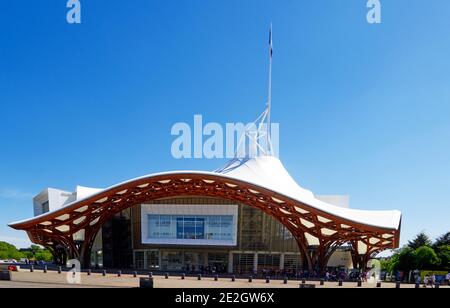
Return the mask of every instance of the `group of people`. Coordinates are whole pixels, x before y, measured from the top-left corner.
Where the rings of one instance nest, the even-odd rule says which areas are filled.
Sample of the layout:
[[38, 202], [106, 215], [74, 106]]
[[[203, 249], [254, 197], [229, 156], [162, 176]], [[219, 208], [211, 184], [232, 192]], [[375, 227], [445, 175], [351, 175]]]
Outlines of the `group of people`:
[[[423, 286], [426, 287], [430, 286], [431, 287], [435, 287], [437, 282], [436, 276], [433, 272], [431, 275], [426, 274], [423, 280]], [[450, 285], [450, 272], [448, 273], [447, 273], [444, 279], [443, 283]], [[422, 283], [420, 275], [417, 275], [416, 282], [416, 283], [420, 284]]]
[[23, 260], [26, 265], [44, 265], [45, 263], [44, 261], [30, 260], [27, 258]]
[[326, 271], [326, 272], [323, 278], [326, 280], [324, 281], [334, 281], [350, 279], [355, 279], [364, 277], [364, 279], [366, 279], [366, 273], [347, 273], [344, 271], [340, 271], [335, 270], [331, 271]]
[[205, 266], [196, 266], [192, 264], [193, 265], [186, 265], [182, 270], [188, 273], [198, 273], [196, 272], [203, 274], [216, 274], [225, 273], [227, 272], [227, 268], [223, 265], [217, 266], [213, 265]]
[[300, 274], [300, 272], [298, 272], [292, 269], [289, 270], [285, 269], [281, 270], [279, 269], [275, 269], [271, 268], [273, 269], [259, 269], [257, 275], [257, 276], [264, 277], [268, 277], [266, 276], [273, 277], [284, 277], [295, 278], [299, 276]]
[[[428, 274], [424, 277], [424, 287], [431, 286], [431, 287], [435, 286], [436, 282], [436, 277], [433, 273], [430, 277]], [[421, 278], [419, 275], [418, 279], [419, 279], [418, 283], [420, 284], [420, 280]]]

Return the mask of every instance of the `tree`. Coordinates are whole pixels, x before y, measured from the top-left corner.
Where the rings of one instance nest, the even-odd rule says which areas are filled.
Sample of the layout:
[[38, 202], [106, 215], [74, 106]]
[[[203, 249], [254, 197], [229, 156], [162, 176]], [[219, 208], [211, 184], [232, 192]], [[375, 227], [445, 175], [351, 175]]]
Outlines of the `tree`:
[[415, 257], [414, 250], [409, 247], [403, 247], [398, 254], [398, 260], [395, 265], [394, 263], [393, 270], [408, 271], [416, 269], [417, 265], [417, 263]]
[[16, 247], [12, 245], [5, 242], [0, 242], [0, 259], [6, 260], [10, 259], [14, 259], [18, 260], [22, 258], [22, 254], [18, 251]]
[[439, 269], [442, 270], [450, 271], [450, 245], [443, 245], [436, 249], [436, 253], [439, 260]]
[[26, 258], [30, 260], [43, 261], [51, 261], [52, 259], [52, 255], [50, 251], [46, 249], [44, 249], [37, 245], [31, 245], [30, 248], [24, 250], [23, 253]]
[[437, 248], [441, 246], [446, 246], [444, 245], [450, 246], [450, 232], [447, 232], [436, 239], [435, 243], [433, 245], [434, 248]]
[[19, 260], [23, 258], [26, 258], [30, 260], [45, 261], [49, 262], [53, 259], [52, 255], [50, 251], [46, 249], [44, 249], [37, 245], [31, 245], [31, 247], [27, 249], [22, 249], [20, 251], [14, 246], [8, 243], [4, 242], [0, 242], [0, 260], [7, 260], [12, 259]]
[[434, 269], [439, 265], [439, 260], [433, 248], [426, 246], [422, 246], [415, 250], [414, 254], [415, 260], [417, 267], [417, 269], [421, 270]]
[[41, 250], [35, 254], [35, 259], [38, 261], [44, 261], [49, 262], [53, 260], [53, 256], [52, 256], [51, 252], [45, 249], [43, 249]]
[[381, 261], [381, 269], [386, 271], [387, 273], [392, 274], [398, 266], [399, 262], [399, 252], [396, 252], [390, 257]]
[[408, 247], [412, 249], [413, 250], [415, 250], [423, 246], [427, 246], [430, 247], [432, 246], [432, 242], [428, 236], [423, 232], [421, 232], [412, 240], [408, 242]]

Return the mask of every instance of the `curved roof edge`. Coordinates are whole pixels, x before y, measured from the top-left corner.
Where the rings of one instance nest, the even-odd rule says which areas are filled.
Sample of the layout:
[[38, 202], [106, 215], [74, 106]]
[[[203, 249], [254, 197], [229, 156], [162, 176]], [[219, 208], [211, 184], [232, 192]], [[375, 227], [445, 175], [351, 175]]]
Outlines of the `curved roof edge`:
[[246, 184], [278, 194], [330, 215], [357, 223], [373, 227], [394, 230], [400, 230], [402, 213], [398, 210], [388, 211], [374, 211], [343, 208], [318, 200], [312, 192], [301, 187], [295, 182], [278, 159], [274, 157], [259, 157], [228, 165], [228, 167], [216, 172], [192, 171], [179, 171], [156, 173], [136, 178], [117, 184], [86, 197], [68, 204], [65, 206], [55, 211], [46, 213], [32, 218], [8, 224], [13, 228], [19, 228], [23, 224], [41, 220], [56, 213], [64, 214], [64, 212], [75, 207], [81, 203], [101, 196], [114, 191], [125, 185], [157, 177], [193, 175], [209, 177], [218, 177], [224, 180], [233, 180]]

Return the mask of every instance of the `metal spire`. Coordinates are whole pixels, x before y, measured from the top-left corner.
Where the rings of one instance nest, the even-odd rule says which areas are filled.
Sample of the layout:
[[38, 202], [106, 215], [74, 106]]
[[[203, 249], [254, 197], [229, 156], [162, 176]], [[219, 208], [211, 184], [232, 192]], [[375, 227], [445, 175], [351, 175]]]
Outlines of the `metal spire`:
[[268, 93], [268, 99], [266, 108], [267, 110], [267, 130], [266, 135], [267, 151], [269, 155], [274, 154], [272, 153], [271, 140], [270, 141], [271, 134], [270, 136], [271, 128], [271, 111], [272, 89], [272, 65], [273, 51], [272, 30], [272, 23], [270, 23], [269, 38], [269, 59], [270, 57], [269, 66], [269, 72]]

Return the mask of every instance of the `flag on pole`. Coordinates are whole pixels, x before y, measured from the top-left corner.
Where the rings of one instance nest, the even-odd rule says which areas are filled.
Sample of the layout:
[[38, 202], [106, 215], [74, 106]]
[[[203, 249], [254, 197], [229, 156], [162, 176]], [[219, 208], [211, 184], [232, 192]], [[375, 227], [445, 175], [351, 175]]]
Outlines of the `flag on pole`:
[[270, 55], [271, 59], [273, 56], [273, 50], [272, 35], [272, 24], [270, 27], [269, 37], [269, 41]]

